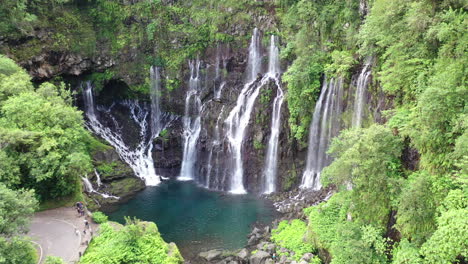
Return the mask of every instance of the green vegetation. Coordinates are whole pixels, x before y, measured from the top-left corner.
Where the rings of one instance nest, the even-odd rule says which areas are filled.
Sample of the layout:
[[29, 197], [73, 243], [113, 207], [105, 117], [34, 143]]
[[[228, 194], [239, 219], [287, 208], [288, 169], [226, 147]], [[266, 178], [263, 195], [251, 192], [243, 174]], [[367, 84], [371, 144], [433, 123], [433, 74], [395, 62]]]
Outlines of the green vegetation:
[[40, 201], [68, 196], [75, 194], [80, 177], [91, 170], [91, 161], [87, 144], [92, 136], [84, 129], [82, 113], [71, 105], [71, 95], [65, 88], [63, 84], [56, 86], [50, 83], [44, 83], [34, 90], [29, 76], [9, 59], [0, 55], [0, 68], [5, 69], [0, 72], [0, 141], [1, 147], [0, 152], [0, 180], [10, 188], [20, 188], [24, 187], [34, 189]]
[[44, 264], [65, 264], [66, 262], [62, 259], [58, 257], [51, 256], [47, 256], [47, 258], [45, 260]]
[[[369, 56], [378, 58], [373, 70], [374, 81], [393, 102], [395, 108], [386, 112], [387, 124], [343, 131], [331, 144], [328, 152], [336, 159], [322, 174], [323, 185], [336, 185], [339, 191], [327, 202], [307, 210], [309, 218], [307, 241], [317, 248], [322, 260], [332, 263], [463, 263], [467, 259], [466, 242], [466, 216], [468, 210], [466, 203], [467, 158], [466, 105], [467, 96], [466, 75], [468, 41], [466, 31], [466, 6], [461, 1], [387, 0], [368, 1], [369, 9], [364, 21], [361, 20], [363, 10], [359, 10], [359, 1], [278, 1], [284, 11], [281, 15], [284, 37], [288, 43], [282, 54], [283, 58], [294, 61], [282, 78], [288, 85], [288, 103], [292, 135], [299, 140], [304, 140], [314, 103], [318, 95], [322, 76], [349, 78], [357, 61]], [[420, 154], [419, 163], [405, 156], [406, 149], [413, 149]], [[407, 169], [407, 161], [417, 164], [415, 169]]]
[[379, 125], [374, 125], [366, 129], [358, 129], [343, 131], [338, 138], [335, 139], [329, 149], [329, 152], [335, 157], [335, 161], [328, 167], [324, 169], [322, 181], [326, 184], [332, 183], [339, 186], [347, 186], [348, 183], [352, 185], [353, 190], [351, 194], [354, 205], [351, 211], [356, 220], [364, 224], [372, 224], [380, 226], [385, 226], [390, 209], [390, 204], [393, 199], [394, 190], [398, 185], [398, 178], [400, 167], [400, 163], [399, 158], [401, 154], [402, 143], [400, 138], [392, 135], [391, 130]]
[[296, 254], [292, 257], [296, 260], [299, 260], [305, 252], [306, 253], [315, 251], [312, 245], [304, 242], [303, 238], [306, 232], [307, 227], [306, 223], [298, 219], [294, 219], [289, 223], [285, 220], [279, 223], [278, 227], [272, 231], [271, 239], [275, 242], [278, 246], [283, 247], [294, 252]]
[[93, 212], [92, 217], [93, 221], [98, 224], [100, 224], [104, 223], [108, 221], [108, 216], [101, 212]]
[[21, 263], [28, 264], [33, 264], [37, 263], [37, 256], [36, 249], [30, 241], [22, 235], [27, 232], [27, 230], [31, 216], [37, 207], [37, 202], [32, 191], [20, 190], [16, 191], [9, 189], [2, 183], [0, 183], [0, 263], [11, 264]]
[[[0, 47], [0, 53], [6, 53], [18, 61], [25, 61], [38, 54], [54, 52], [65, 53], [72, 52], [86, 57], [99, 56], [111, 57], [119, 62], [112, 70], [101, 73], [93, 73], [89, 78], [96, 81], [97, 90], [101, 89], [103, 84], [113, 78], [126, 78], [130, 83], [133, 94], [149, 93], [145, 80], [150, 65], [163, 66], [168, 77], [164, 86], [170, 91], [179, 87], [181, 83], [182, 69], [186, 64], [187, 59], [196, 57], [211, 45], [221, 42], [228, 43], [238, 39], [241, 44], [252, 33], [243, 28], [250, 28], [252, 15], [263, 15], [267, 13], [265, 6], [270, 5], [247, 0], [233, 0], [217, 1], [209, 0], [173, 1], [169, 3], [160, 0], [148, 1], [119, 1], [107, 0], [85, 1], [80, 0], [28, 1], [7, 0], [0, 8], [0, 34], [10, 41], [20, 43], [12, 47]], [[240, 31], [235, 34], [225, 33], [233, 25], [239, 26]], [[39, 38], [27, 39], [36, 34], [44, 34]], [[132, 60], [121, 59], [120, 56], [132, 56]], [[127, 76], [132, 76], [131, 81]]]
[[[117, 61], [115, 67], [86, 77], [94, 82], [98, 91], [112, 79], [125, 79], [131, 87], [130, 96], [148, 93], [147, 71], [151, 64], [164, 67], [166, 93], [176, 90], [182, 82], [186, 62], [218, 43], [229, 43], [233, 49], [246, 47], [254, 21], [260, 23], [265, 34], [275, 33], [281, 37], [281, 57], [289, 66], [281, 79], [286, 83], [290, 139], [300, 149], [305, 147], [313, 109], [325, 79], [341, 78], [348, 84], [367, 56], [375, 58], [370, 95], [375, 101], [380, 90], [385, 94], [384, 113], [383, 124], [364, 123], [366, 127], [344, 130], [332, 143], [328, 151], [335, 161], [322, 172], [323, 185], [334, 185], [337, 191], [329, 201], [307, 209], [308, 223], [298, 220], [282, 222], [272, 235], [272, 241], [294, 252], [296, 260], [305, 252], [316, 251], [326, 263], [465, 263], [468, 255], [467, 197], [468, 159], [467, 65], [468, 59], [467, 4], [459, 0], [375, 0], [371, 1], [293, 0], [257, 1], [242, 0], [142, 1], [81, 0], [27, 1], [5, 0], [0, 7], [1, 52], [22, 63], [40, 54], [76, 54], [87, 58], [95, 56], [108, 57]], [[41, 209], [67, 204], [81, 196], [80, 177], [91, 170], [90, 153], [106, 148], [84, 129], [82, 114], [73, 106], [71, 94], [61, 82], [33, 84], [29, 75], [11, 59], [0, 55], [0, 192], [5, 198], [0, 200], [0, 263], [35, 262], [30, 243], [17, 237], [25, 229], [28, 217], [36, 207], [34, 196], [41, 202]], [[105, 223], [100, 236], [93, 241], [81, 263], [153, 263], [179, 263], [181, 259], [177, 249], [163, 242], [154, 225], [131, 221], [124, 228]], [[127, 178], [111, 183], [116, 195], [137, 189], [142, 182]], [[104, 178], [127, 173], [118, 163], [100, 163], [97, 168]], [[293, 187], [301, 174], [294, 173], [284, 178], [283, 189]], [[271, 98], [271, 90], [263, 90], [259, 102], [265, 106]], [[259, 140], [253, 140], [254, 149], [265, 148]], [[416, 158], [407, 156], [409, 150], [419, 153]], [[257, 115], [258, 122], [262, 124], [266, 115]], [[105, 222], [105, 217], [96, 213], [98, 221]], [[165, 142], [167, 130], [160, 136]]]
[[92, 240], [84, 255], [79, 262], [82, 264], [100, 264], [123, 263], [148, 263], [160, 264], [158, 263], [176, 264], [183, 263], [183, 259], [175, 245], [165, 243], [161, 237], [155, 224], [151, 222], [141, 222], [137, 220], [131, 220], [127, 219], [127, 224], [124, 226], [114, 223], [105, 223], [101, 225], [100, 231], [99, 235]]
[[304, 144], [307, 139], [309, 125], [311, 121], [313, 106], [318, 97], [320, 89], [322, 76], [326, 72], [328, 77], [339, 76], [345, 76], [349, 74], [348, 69], [354, 64], [353, 53], [357, 48], [357, 32], [361, 22], [359, 12], [359, 1], [333, 1], [329, 0], [319, 1], [310, 1], [306, 0], [294, 1], [280, 0], [280, 4], [285, 8], [280, 16], [282, 28], [281, 33], [283, 40], [287, 43], [286, 48], [282, 50], [282, 57], [293, 62], [283, 76], [283, 81], [287, 83], [288, 87], [287, 101], [290, 115], [289, 122], [293, 137]]

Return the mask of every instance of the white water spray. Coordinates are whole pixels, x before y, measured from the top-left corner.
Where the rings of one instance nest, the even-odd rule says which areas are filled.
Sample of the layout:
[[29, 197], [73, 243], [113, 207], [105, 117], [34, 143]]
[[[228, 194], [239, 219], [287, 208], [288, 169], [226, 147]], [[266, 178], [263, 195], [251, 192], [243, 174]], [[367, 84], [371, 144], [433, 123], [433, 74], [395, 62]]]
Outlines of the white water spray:
[[275, 42], [275, 38], [272, 34], [271, 38], [269, 52], [269, 69], [267, 75], [270, 78], [274, 81], [277, 87], [277, 94], [273, 103], [273, 110], [271, 124], [271, 133], [267, 149], [264, 172], [264, 180], [263, 193], [268, 194], [276, 191], [276, 186], [278, 149], [278, 145], [281, 121], [281, 109], [284, 97], [284, 95], [279, 78], [280, 73], [279, 56], [279, 50]]
[[195, 164], [197, 157], [197, 151], [196, 146], [201, 130], [201, 110], [200, 87], [200, 60], [198, 59], [194, 61], [189, 62], [190, 73], [189, 88], [187, 92], [185, 103], [185, 114], [183, 118], [183, 130], [184, 142], [183, 157], [180, 175], [177, 179], [182, 180], [195, 180]]
[[227, 128], [226, 136], [230, 147], [232, 158], [232, 171], [230, 181], [229, 192], [236, 194], [242, 194], [246, 193], [243, 182], [243, 171], [242, 150], [242, 146], [245, 134], [250, 118], [254, 103], [260, 91], [260, 86], [253, 85], [258, 75], [261, 71], [261, 53], [260, 49], [261, 45], [260, 41], [260, 37], [257, 29], [255, 28], [249, 48], [248, 69], [247, 82], [241, 92], [234, 107], [225, 121]]
[[316, 104], [309, 133], [309, 143], [306, 168], [303, 175], [301, 186], [303, 188], [312, 188], [313, 190], [317, 190], [321, 189], [320, 176], [321, 170], [331, 162], [330, 158], [326, 153], [330, 142], [333, 137], [336, 136], [340, 128], [340, 122], [339, 117], [341, 113], [342, 87], [343, 82], [340, 77], [336, 80], [331, 79], [327, 84], [326, 80], [323, 84], [320, 96]]

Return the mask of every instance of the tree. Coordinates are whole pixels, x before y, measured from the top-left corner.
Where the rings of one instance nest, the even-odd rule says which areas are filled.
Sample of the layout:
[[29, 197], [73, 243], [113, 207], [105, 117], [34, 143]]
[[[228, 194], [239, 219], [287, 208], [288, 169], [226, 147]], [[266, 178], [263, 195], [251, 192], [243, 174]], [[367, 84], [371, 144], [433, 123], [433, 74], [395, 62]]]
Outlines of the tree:
[[421, 171], [415, 173], [410, 176], [398, 198], [397, 215], [396, 227], [404, 237], [411, 240], [416, 245], [420, 246], [435, 230], [435, 224], [437, 203], [441, 198], [440, 192], [437, 192], [433, 185], [437, 182], [435, 178], [425, 171]]
[[2, 183], [0, 183], [0, 263], [9, 264], [33, 264], [37, 263], [37, 256], [36, 251], [31, 242], [24, 238], [17, 235], [24, 234], [27, 230], [31, 216], [37, 207], [37, 201], [34, 197], [34, 192], [32, 191], [21, 190], [15, 191], [9, 189]]
[[8, 237], [18, 234], [25, 233], [29, 224], [30, 218], [32, 214], [37, 208], [37, 200], [35, 199], [33, 191], [22, 190], [14, 191], [7, 188], [4, 184], [0, 183], [0, 235]]
[[37, 254], [36, 250], [31, 242], [24, 238], [18, 237], [14, 237], [10, 239], [6, 239], [0, 236], [0, 263], [5, 264], [37, 264]]
[[0, 170], [0, 179], [8, 186], [33, 188], [41, 200], [69, 195], [76, 191], [80, 177], [91, 170], [91, 159], [87, 147], [90, 137], [89, 132], [85, 130], [82, 113], [72, 106], [72, 97], [63, 84], [56, 86], [50, 83], [44, 83], [34, 92], [29, 76], [8, 58], [0, 57], [0, 65], [6, 65], [0, 72], [0, 162], [3, 166]]
[[33, 87], [31, 83], [31, 79], [24, 69], [20, 68], [14, 61], [0, 54], [0, 106], [9, 97], [13, 95], [17, 95], [23, 92], [32, 91]]
[[421, 252], [427, 263], [431, 264], [442, 263], [454, 263], [458, 258], [465, 260], [468, 256], [468, 197], [466, 188], [462, 190], [459, 189], [450, 191], [439, 209], [441, 214], [437, 219], [437, 229], [427, 242], [421, 246]]
[[364, 224], [368, 224], [384, 226], [388, 218], [388, 215], [391, 209], [391, 202], [395, 197], [395, 189], [398, 185], [400, 169], [400, 162], [399, 158], [401, 154], [402, 144], [402, 140], [398, 137], [393, 135], [390, 129], [380, 125], [373, 125], [365, 129], [353, 129], [342, 132], [337, 138], [332, 141], [329, 151], [335, 158], [334, 162], [330, 166], [325, 168], [322, 174], [322, 180], [325, 185], [332, 183], [345, 188], [351, 184], [352, 188], [351, 201], [353, 205], [351, 211], [356, 219]]
[[418, 248], [413, 244], [408, 241], [407, 239], [402, 239], [395, 248], [392, 254], [393, 256], [392, 264], [423, 264], [423, 260], [420, 256]]

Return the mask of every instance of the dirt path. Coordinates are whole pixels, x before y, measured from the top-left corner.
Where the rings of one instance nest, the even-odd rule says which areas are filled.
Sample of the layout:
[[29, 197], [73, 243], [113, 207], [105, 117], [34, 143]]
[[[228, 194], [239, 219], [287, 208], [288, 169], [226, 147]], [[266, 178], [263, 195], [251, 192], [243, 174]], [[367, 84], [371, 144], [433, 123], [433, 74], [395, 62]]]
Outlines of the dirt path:
[[90, 228], [86, 229], [86, 235], [84, 232], [85, 228], [84, 217], [80, 217], [75, 209], [71, 208], [59, 208], [40, 212], [35, 214], [30, 227], [30, 230], [27, 235], [31, 237], [33, 242], [38, 245], [40, 262], [41, 264], [47, 256], [57, 256], [62, 258], [68, 263], [77, 263], [81, 252], [82, 254], [86, 248], [97, 225], [91, 223], [91, 220], [88, 216], [87, 219], [90, 224]]

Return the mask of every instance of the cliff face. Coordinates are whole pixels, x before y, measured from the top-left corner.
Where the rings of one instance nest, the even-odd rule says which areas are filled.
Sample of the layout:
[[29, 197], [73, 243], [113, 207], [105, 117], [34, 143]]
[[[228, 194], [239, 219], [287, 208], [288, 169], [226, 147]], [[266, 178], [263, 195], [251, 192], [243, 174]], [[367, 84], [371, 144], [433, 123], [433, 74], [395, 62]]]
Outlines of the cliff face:
[[[94, 29], [93, 52], [66, 46], [54, 49], [46, 45], [53, 45], [56, 35], [55, 28], [37, 27], [28, 38], [15, 41], [4, 40], [3, 52], [20, 61], [37, 82], [60, 76], [72, 80], [72, 88], [81, 93], [78, 83], [83, 80], [92, 80], [96, 87], [95, 96], [96, 104], [108, 107], [129, 98], [137, 99], [142, 107], [148, 104], [149, 65], [165, 64], [162, 69], [161, 111], [174, 115], [175, 119], [153, 142], [152, 155], [157, 173], [165, 177], [179, 176], [184, 154], [184, 134], [187, 130], [184, 126], [184, 118], [200, 118], [200, 133], [195, 145], [196, 159], [193, 173], [200, 184], [219, 190], [229, 190], [233, 155], [233, 151], [227, 137], [227, 120], [236, 103], [247, 80], [249, 49], [249, 41], [254, 27], [258, 27], [262, 37], [260, 71], [255, 85], [259, 85], [261, 77], [266, 74], [268, 66], [268, 35], [278, 33], [279, 24], [274, 5], [268, 2], [256, 3], [245, 10], [227, 9], [222, 12], [237, 12], [250, 17], [235, 20], [245, 23], [218, 24], [219, 31], [227, 40], [207, 41], [196, 52], [180, 54], [174, 52], [178, 50], [188, 50], [186, 43], [194, 40], [181, 37], [187, 33], [157, 31], [161, 40], [151, 40], [149, 32], [152, 21], [138, 12], [141, 2], [131, 1], [123, 4], [121, 8], [131, 13], [122, 20], [123, 27], [118, 33], [135, 29], [146, 37], [131, 37], [116, 53], [114, 44], [97, 36], [101, 31]], [[249, 192], [261, 192], [264, 184], [264, 173], [268, 144], [272, 131], [272, 119], [275, 98], [279, 89], [271, 80], [262, 86], [255, 101], [241, 146], [241, 156], [243, 168], [243, 184]], [[307, 146], [292, 137], [289, 124], [288, 87], [282, 83], [285, 97], [280, 114], [281, 119], [278, 142], [276, 191], [288, 190], [299, 185], [306, 165]], [[369, 81], [369, 88], [365, 95], [364, 122], [384, 122], [380, 113], [389, 107], [389, 99], [384, 97], [377, 82]], [[351, 119], [356, 89], [356, 82], [364, 63], [353, 68], [349, 78], [344, 80], [343, 98], [339, 98], [343, 111], [340, 115], [340, 129], [351, 127]], [[111, 109], [122, 129], [122, 140], [133, 149], [139, 144], [138, 125], [132, 121], [128, 109], [117, 105]], [[188, 94], [191, 75], [188, 60], [198, 61], [200, 74], [197, 95], [201, 103], [199, 113], [186, 112]], [[156, 7], [168, 13], [175, 3], [168, 1]], [[118, 129], [113, 124], [114, 120], [103, 117], [103, 121], [109, 128]], [[282, 60], [281, 71], [285, 72], [291, 62]], [[170, 23], [181, 26], [184, 22], [175, 16]], [[96, 157], [96, 164], [116, 162]], [[77, 105], [83, 108], [83, 101], [78, 97]], [[78, 37], [86, 31], [81, 29], [77, 31]], [[280, 43], [280, 49], [284, 49], [288, 43]], [[196, 37], [197, 32], [188, 32]], [[75, 9], [71, 8], [68, 12], [73, 13]], [[93, 42], [93, 38], [83, 40]], [[310, 110], [314, 110], [314, 105], [310, 105]]]

